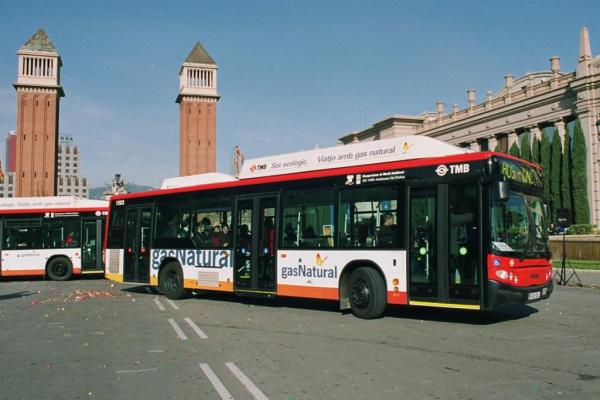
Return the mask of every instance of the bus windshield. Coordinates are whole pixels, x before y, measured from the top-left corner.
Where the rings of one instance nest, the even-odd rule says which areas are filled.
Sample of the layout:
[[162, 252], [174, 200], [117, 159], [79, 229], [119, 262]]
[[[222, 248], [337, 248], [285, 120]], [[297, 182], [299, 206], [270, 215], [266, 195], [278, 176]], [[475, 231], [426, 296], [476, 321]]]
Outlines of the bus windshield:
[[547, 244], [548, 239], [546, 221], [542, 199], [540, 197], [511, 191], [508, 199], [504, 200], [494, 198], [491, 211], [492, 248], [494, 252], [507, 253], [518, 253], [523, 256], [531, 253], [535, 256], [548, 251]]

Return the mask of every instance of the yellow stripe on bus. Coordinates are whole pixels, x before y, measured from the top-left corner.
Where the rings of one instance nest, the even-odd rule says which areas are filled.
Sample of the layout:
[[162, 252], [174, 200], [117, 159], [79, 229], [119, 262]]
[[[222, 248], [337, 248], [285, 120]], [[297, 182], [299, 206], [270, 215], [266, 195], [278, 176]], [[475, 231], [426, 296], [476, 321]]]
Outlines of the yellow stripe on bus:
[[456, 309], [463, 309], [480, 310], [482, 306], [478, 305], [468, 304], [444, 303], [433, 302], [417, 301], [409, 301], [409, 305], [421, 306], [430, 307], [438, 307]]

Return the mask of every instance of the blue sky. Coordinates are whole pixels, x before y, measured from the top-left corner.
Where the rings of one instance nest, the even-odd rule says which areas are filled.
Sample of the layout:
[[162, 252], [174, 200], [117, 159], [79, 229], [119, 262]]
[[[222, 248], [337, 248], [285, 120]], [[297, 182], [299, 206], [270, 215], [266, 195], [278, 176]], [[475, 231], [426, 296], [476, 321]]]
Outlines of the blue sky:
[[[0, 138], [16, 126], [16, 96], [12, 84], [16, 81], [17, 49], [42, 26], [60, 53], [64, 64], [61, 77], [66, 96], [61, 100], [60, 133], [73, 135], [82, 152], [82, 172], [95, 187], [109, 181], [114, 173], [122, 173], [127, 181], [158, 186], [164, 178], [178, 175], [178, 106], [176, 102], [179, 66], [199, 40], [219, 65], [217, 123], [218, 171], [229, 172], [229, 153], [238, 144], [248, 158], [335, 145], [337, 138], [394, 114], [417, 114], [435, 109], [435, 101], [444, 101], [448, 111], [453, 103], [466, 106], [466, 89], [476, 89], [478, 102], [484, 98], [486, 90], [501, 90], [504, 74], [511, 73], [518, 77], [530, 72], [549, 70], [549, 57], [559, 55], [563, 72], [573, 72], [577, 63], [580, 26], [589, 27], [593, 54], [600, 46], [600, 9], [594, 1], [318, 1], [58, 1], [54, 2], [31, 0], [26, 2], [4, 1], [0, 7]], [[4, 162], [4, 140], [0, 141], [1, 158]]]

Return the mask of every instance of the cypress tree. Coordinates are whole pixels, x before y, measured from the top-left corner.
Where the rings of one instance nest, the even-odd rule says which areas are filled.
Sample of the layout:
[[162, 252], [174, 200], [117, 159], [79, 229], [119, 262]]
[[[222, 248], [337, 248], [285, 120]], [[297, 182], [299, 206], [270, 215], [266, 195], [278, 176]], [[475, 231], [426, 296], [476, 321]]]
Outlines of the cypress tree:
[[[551, 199], [550, 194], [550, 183], [551, 179], [550, 160], [550, 142], [542, 130], [542, 134], [540, 146], [540, 164], [543, 170], [543, 181], [544, 197], [549, 203]], [[552, 211], [551, 206], [549, 211]]]
[[540, 142], [537, 137], [534, 137], [532, 141], [532, 145], [531, 156], [532, 160], [531, 161], [535, 163], [540, 164]]
[[509, 153], [511, 155], [516, 157], [520, 157], [520, 151], [517, 142], [514, 142], [510, 148]]
[[525, 132], [522, 136], [521, 143], [521, 158], [528, 161], [532, 161], [532, 157], [530, 143], [530, 138], [529, 133]]
[[587, 185], [586, 149], [585, 137], [579, 120], [576, 120], [573, 130], [572, 156], [573, 178], [572, 186], [573, 190], [574, 223], [578, 224], [588, 224], [590, 221], [590, 213], [588, 200]]
[[565, 127], [566, 131], [565, 134], [563, 150], [561, 170], [561, 178], [562, 204], [563, 208], [569, 209], [569, 213], [572, 218], [572, 193], [571, 174], [572, 168], [570, 136], [569, 134], [568, 127]]
[[562, 147], [559, 135], [557, 129], [555, 128], [551, 144], [550, 169], [551, 178], [550, 187], [550, 198], [553, 218], [552, 221], [554, 221], [554, 217], [557, 209], [562, 207], [561, 192], [561, 169]]

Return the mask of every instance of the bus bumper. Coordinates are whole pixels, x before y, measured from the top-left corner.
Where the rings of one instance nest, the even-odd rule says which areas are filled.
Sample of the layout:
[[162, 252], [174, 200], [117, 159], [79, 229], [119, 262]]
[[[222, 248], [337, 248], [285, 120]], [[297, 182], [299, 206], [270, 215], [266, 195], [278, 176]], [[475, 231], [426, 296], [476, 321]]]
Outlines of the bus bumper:
[[487, 302], [487, 309], [492, 309], [512, 304], [526, 304], [536, 302], [548, 298], [551, 294], [553, 290], [553, 283], [550, 281], [543, 285], [527, 287], [519, 287], [509, 286], [496, 281], [488, 281], [489, 288]]

